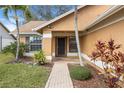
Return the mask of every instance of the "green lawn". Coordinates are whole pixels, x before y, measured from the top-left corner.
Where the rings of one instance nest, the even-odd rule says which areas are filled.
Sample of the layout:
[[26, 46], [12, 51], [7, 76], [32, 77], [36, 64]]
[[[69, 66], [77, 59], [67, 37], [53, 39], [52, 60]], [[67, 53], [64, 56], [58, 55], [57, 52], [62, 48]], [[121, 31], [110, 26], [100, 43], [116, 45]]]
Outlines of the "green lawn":
[[4, 53], [6, 54], [0, 53], [0, 64], [1, 64], [13, 61], [15, 58], [13, 54], [9, 53]]
[[49, 70], [43, 67], [39, 66], [35, 66], [23, 64], [1, 64], [0, 67], [0, 87], [9, 88], [13, 88], [17, 87], [22, 88], [35, 88], [44, 87], [48, 78], [49, 74]]
[[21, 63], [11, 64], [6, 64], [4, 63], [10, 62], [14, 60], [14, 56], [11, 54], [0, 54], [0, 87], [3, 88], [36, 88], [45, 87], [46, 82], [49, 76], [50, 71], [51, 70], [43, 66], [37, 66], [29, 65]]

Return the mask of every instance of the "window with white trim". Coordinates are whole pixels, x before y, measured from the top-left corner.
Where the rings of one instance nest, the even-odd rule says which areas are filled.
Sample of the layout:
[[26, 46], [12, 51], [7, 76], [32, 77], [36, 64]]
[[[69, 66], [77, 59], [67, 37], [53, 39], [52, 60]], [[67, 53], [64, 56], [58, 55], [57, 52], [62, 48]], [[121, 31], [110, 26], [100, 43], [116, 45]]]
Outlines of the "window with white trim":
[[27, 52], [32, 51], [37, 51], [41, 50], [42, 46], [42, 37], [37, 35], [32, 35], [34, 36], [30, 36], [26, 37], [26, 41], [27, 49], [26, 50]]

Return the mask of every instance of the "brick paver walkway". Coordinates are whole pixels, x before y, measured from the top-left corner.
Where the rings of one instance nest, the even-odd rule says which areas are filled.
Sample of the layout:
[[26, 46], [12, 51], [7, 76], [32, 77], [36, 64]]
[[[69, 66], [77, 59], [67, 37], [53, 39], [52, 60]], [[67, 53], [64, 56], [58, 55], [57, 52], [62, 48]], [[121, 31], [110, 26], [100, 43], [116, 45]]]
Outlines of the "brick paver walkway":
[[55, 62], [51, 73], [47, 82], [45, 88], [73, 88], [72, 80], [71, 80], [69, 72], [67, 65], [67, 63], [59, 62]]

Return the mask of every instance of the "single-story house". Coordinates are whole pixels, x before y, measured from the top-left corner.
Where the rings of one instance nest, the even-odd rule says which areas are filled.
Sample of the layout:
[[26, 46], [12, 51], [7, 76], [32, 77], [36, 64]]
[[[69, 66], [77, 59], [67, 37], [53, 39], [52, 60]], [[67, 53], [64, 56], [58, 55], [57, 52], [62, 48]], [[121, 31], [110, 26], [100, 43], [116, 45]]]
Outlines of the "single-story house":
[[3, 49], [5, 49], [3, 48], [11, 44], [12, 43], [14, 43], [16, 39], [13, 35], [11, 35], [9, 30], [0, 22], [0, 51]]
[[[83, 6], [79, 6], [78, 9], [78, 29], [79, 33], [80, 45], [82, 56], [83, 57], [86, 59], [91, 61], [89, 55], [91, 55], [92, 51], [94, 50], [96, 41], [99, 40], [103, 40], [105, 41], [110, 39], [110, 38], [114, 39], [116, 43], [122, 44], [122, 46], [121, 50], [124, 51], [124, 35], [123, 37], [124, 31], [124, 6], [122, 5], [85, 5]], [[78, 54], [76, 44], [74, 28], [74, 9], [71, 10], [49, 21], [42, 23], [39, 25], [31, 29], [33, 32], [37, 32], [41, 34], [42, 36], [42, 50], [43, 50], [45, 54], [47, 59], [51, 61], [55, 58], [58, 57], [70, 57], [74, 58], [78, 56]], [[98, 63], [99, 66], [102, 65]]]
[[[110, 39], [110, 38], [114, 39], [116, 43], [122, 44], [122, 51], [124, 51], [124, 10], [124, 6], [122, 5], [86, 5], [84, 6], [79, 6], [78, 9], [78, 27], [80, 43], [81, 50], [82, 56], [86, 59], [91, 61], [89, 55], [91, 55], [92, 51], [94, 50], [96, 41], [100, 40], [104, 40], [105, 41]], [[73, 57], [78, 56], [77, 51], [75, 38], [74, 27], [74, 10], [72, 10], [55, 18], [45, 23], [40, 25], [33, 29], [32, 30], [40, 33], [43, 35], [42, 44], [42, 50], [45, 52], [47, 59], [52, 61], [55, 57]], [[98, 63], [99, 67], [101, 64]]]
[[[46, 22], [47, 21], [31, 21], [19, 27], [20, 33], [20, 42], [26, 44], [27, 48], [26, 46], [26, 53], [24, 55], [28, 56], [32, 56], [36, 50], [37, 51], [40, 50], [42, 47], [42, 34], [41, 34], [37, 32], [32, 31], [32, 29]], [[17, 30], [16, 29], [10, 34], [13, 34], [16, 38], [17, 34]]]
[[[74, 9], [73, 9], [45, 23], [38, 26], [31, 30], [41, 33], [43, 35], [42, 44], [42, 49], [45, 53], [47, 59], [52, 61], [55, 57], [74, 57], [78, 56], [78, 54], [76, 44], [74, 28]], [[100, 32], [103, 32], [101, 31], [92, 31], [93, 28], [101, 23], [103, 19], [102, 16], [106, 16], [106, 12], [109, 17], [112, 12], [116, 10], [121, 6], [102, 5], [85, 5], [83, 6], [79, 6], [78, 9], [78, 28], [80, 41], [80, 45], [82, 54], [82, 56], [90, 55], [94, 47], [95, 42], [100, 39], [104, 39], [105, 41], [107, 38], [105, 39], [106, 33], [105, 31], [100, 37]], [[110, 11], [111, 13], [110, 13], [107, 12]], [[97, 27], [94, 29], [98, 28], [100, 27]], [[110, 38], [110, 37], [111, 36], [107, 37]]]

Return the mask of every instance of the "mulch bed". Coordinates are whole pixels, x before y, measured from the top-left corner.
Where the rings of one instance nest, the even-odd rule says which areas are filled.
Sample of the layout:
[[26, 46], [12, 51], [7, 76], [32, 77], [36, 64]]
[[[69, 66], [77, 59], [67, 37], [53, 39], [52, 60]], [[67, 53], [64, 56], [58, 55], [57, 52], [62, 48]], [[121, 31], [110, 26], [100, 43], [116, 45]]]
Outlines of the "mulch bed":
[[[96, 74], [100, 72], [98, 71], [92, 67], [88, 65], [88, 66], [86, 67], [90, 69], [92, 74], [92, 78], [88, 80], [80, 81], [81, 80], [76, 80], [72, 79], [73, 84], [74, 88], [108, 88], [107, 84], [102, 80], [105, 80], [101, 77], [98, 76], [100, 75]], [[75, 65], [70, 64], [68, 65], [70, 69], [71, 66], [75, 66]]]
[[[27, 64], [30, 63], [28, 64], [33, 63], [34, 63], [34, 59], [31, 57], [23, 56], [25, 57], [20, 58], [20, 61]], [[53, 63], [48, 62], [42, 65], [41, 66], [52, 69], [53, 65]]]
[[29, 57], [25, 56], [21, 58], [20, 57], [20, 61], [24, 62], [25, 63], [31, 61], [33, 62], [34, 61], [32, 57]]
[[[21, 57], [19, 60], [20, 63], [28, 64], [29, 65], [34, 65], [32, 64], [39, 65], [36, 63], [34, 63], [34, 59], [31, 57], [23, 56], [25, 57]], [[40, 65], [38, 66], [44, 67], [51, 71], [54, 64], [55, 63], [50, 62], [52, 63], [48, 62], [42, 65]], [[12, 63], [10, 64], [16, 64], [16, 62], [14, 61], [10, 62], [8, 62], [8, 64]]]

